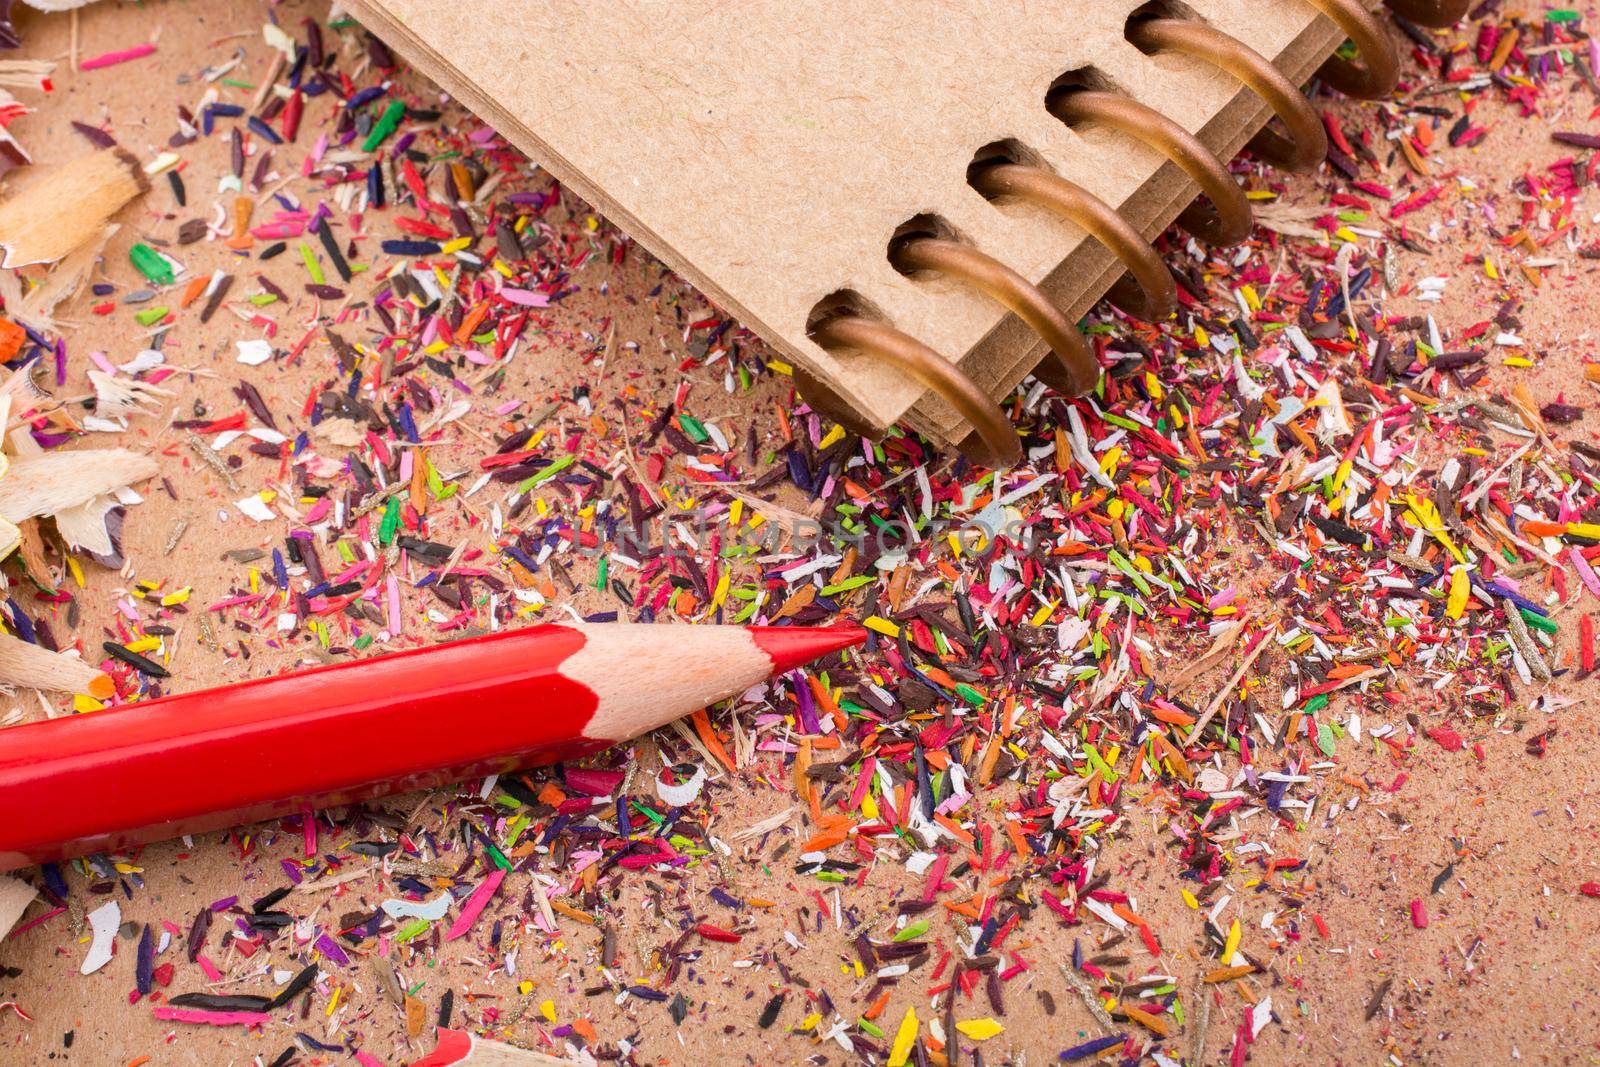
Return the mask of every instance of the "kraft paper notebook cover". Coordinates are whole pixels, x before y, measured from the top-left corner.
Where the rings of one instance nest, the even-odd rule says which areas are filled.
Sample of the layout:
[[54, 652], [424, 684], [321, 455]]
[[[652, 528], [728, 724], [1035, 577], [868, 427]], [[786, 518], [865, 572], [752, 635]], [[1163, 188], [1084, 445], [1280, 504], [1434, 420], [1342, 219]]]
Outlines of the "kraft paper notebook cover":
[[[1198, 185], [1166, 156], [1123, 132], [1099, 125], [1069, 126], [1046, 108], [1047, 96], [1063, 79], [1127, 95], [1178, 122], [1226, 162], [1272, 117], [1268, 104], [1232, 74], [1187, 53], [1145, 54], [1125, 37], [1135, 12], [1201, 22], [1252, 48], [1297, 86], [1309, 79], [1347, 35], [1324, 11], [1377, 6], [1360, 0], [1198, 0], [1150, 5], [1140, 0], [1043, 0], [970, 3], [708, 2], [521, 5], [488, 0], [347, 0], [365, 25], [681, 274], [879, 428], [901, 421], [944, 443], [960, 442], [970, 429], [956, 409], [900, 370], [855, 351], [822, 349], [807, 332], [825, 298], [847, 291], [873, 314], [952, 361], [990, 397], [1002, 396], [1035, 367], [1048, 348], [1028, 325], [978, 289], [946, 276], [904, 275], [889, 261], [888, 248], [901, 226], [918, 216], [1014, 269], [1075, 322], [1125, 269], [1112, 253], [1078, 226], [1031, 203], [988, 199], [968, 183], [968, 166], [985, 146], [1005, 143], [1098, 196], [1148, 238], [1167, 226], [1197, 195]], [[1448, 0], [1413, 0], [1411, 8], [1449, 7]]]

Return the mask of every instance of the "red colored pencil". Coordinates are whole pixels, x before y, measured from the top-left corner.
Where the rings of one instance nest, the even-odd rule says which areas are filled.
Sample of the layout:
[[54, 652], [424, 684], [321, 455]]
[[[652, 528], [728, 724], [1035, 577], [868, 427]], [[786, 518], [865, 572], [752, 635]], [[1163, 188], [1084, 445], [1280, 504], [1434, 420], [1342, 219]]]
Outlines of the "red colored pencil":
[[466, 1031], [441, 1028], [437, 1030], [438, 1041], [434, 1051], [419, 1059], [411, 1061], [410, 1067], [570, 1067], [575, 1061], [531, 1050], [527, 1050], [478, 1037]]
[[865, 631], [855, 625], [830, 628], [603, 624], [537, 626], [10, 728], [0, 746], [0, 870], [202, 832], [587, 755], [747, 689], [769, 677], [865, 640]]

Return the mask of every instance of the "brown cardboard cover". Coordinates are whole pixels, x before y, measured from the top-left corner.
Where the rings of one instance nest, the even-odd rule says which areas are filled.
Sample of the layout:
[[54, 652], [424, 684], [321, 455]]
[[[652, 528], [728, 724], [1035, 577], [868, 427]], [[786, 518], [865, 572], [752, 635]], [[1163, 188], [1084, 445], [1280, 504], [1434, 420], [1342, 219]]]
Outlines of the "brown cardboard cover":
[[[1196, 192], [1187, 176], [1146, 147], [1109, 131], [1067, 129], [1042, 106], [1050, 85], [1065, 72], [1087, 67], [1201, 135], [1224, 158], [1233, 156], [1267, 117], [1265, 105], [1225, 74], [1183, 57], [1147, 57], [1124, 41], [1123, 26], [1141, 0], [864, 4], [831, 2], [639, 3], [524, 5], [485, 0], [351, 0], [349, 6], [376, 33], [794, 362], [814, 370], [881, 426], [902, 419], [944, 441], [965, 433], [953, 411], [919, 386], [861, 356], [828, 354], [806, 338], [806, 320], [819, 298], [852, 289], [895, 324], [953, 359], [994, 395], [1012, 387], [1044, 351], [1028, 328], [987, 298], [950, 280], [904, 278], [887, 263], [886, 247], [897, 226], [918, 213], [935, 213], [975, 244], [1038, 283], [1074, 317], [1088, 310], [1119, 272], [1109, 253], [1070, 224], [1028, 207], [991, 205], [965, 183], [966, 168], [978, 148], [1000, 139], [1017, 138], [1066, 175], [1118, 207], [1148, 235], [1166, 226]], [[1306, 79], [1341, 37], [1306, 0], [1189, 0], [1190, 10], [1274, 59], [1292, 78]]]

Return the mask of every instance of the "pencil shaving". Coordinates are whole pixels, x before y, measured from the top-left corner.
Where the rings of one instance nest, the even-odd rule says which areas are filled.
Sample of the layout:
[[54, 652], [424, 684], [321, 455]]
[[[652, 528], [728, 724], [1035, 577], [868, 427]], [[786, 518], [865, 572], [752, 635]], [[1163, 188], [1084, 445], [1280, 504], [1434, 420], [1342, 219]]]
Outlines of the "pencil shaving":
[[[7, 127], [12, 119], [33, 110], [12, 94], [9, 89], [43, 90], [49, 88], [49, 78], [55, 68], [54, 62], [39, 60], [0, 60], [0, 114], [5, 120], [0, 126], [0, 173], [32, 162], [30, 154], [11, 134]], [[10, 32], [9, 18], [0, 13], [0, 39]]]
[[152, 414], [162, 397], [173, 396], [172, 392], [138, 379], [126, 379], [98, 370], [90, 370], [88, 376], [95, 390], [97, 415], [112, 418], [138, 413]]
[[[15, 301], [7, 293], [6, 306], [17, 308], [16, 317], [42, 331], [56, 331], [60, 325], [52, 318], [56, 307], [70, 299], [82, 288], [109, 241], [121, 227], [116, 224], [107, 224], [99, 233], [59, 260], [42, 282]], [[1, 276], [16, 280], [18, 275], [6, 274]]]
[[5, 938], [20, 919], [28, 906], [36, 896], [34, 889], [26, 883], [17, 878], [0, 876], [0, 939]]
[[115, 498], [109, 495], [101, 495], [75, 506], [64, 508], [54, 513], [57, 530], [69, 546], [84, 549], [97, 556], [110, 556], [116, 551], [107, 522], [107, 516], [117, 505]]
[[149, 456], [123, 449], [47, 453], [14, 459], [0, 482], [0, 515], [15, 523], [28, 518], [56, 514], [155, 475], [160, 471], [157, 465]]
[[96, 152], [60, 166], [23, 174], [0, 206], [0, 247], [6, 252], [0, 266], [9, 269], [58, 261], [101, 234], [112, 215], [150, 187], [138, 160], [125, 150], [113, 148]]
[[8, 635], [0, 634], [0, 685], [38, 689], [57, 692], [84, 693], [104, 697], [112, 692], [109, 680], [104, 674], [78, 657], [52, 651]]

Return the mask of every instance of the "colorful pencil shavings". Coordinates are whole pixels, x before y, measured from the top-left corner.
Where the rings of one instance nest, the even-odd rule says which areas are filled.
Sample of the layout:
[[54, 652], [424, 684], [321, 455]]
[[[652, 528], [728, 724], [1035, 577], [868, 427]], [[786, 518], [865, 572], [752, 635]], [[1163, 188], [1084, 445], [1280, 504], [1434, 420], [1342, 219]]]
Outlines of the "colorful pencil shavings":
[[[397, 798], [278, 810], [254, 825], [29, 868], [8, 892], [0, 1039], [51, 1057], [90, 1003], [119, 1060], [412, 1063], [523, 1055], [622, 1063], [689, 1062], [717, 1051], [762, 1062], [993, 1063], [1499, 1062], [1584, 1041], [1561, 1010], [1523, 996], [1513, 1013], [1481, 1011], [1536, 981], [1563, 989], [1600, 894], [1584, 852], [1600, 542], [1600, 463], [1587, 263], [1597, 258], [1599, 52], [1591, 8], [1477, 4], [1457, 31], [1398, 26], [1410, 53], [1399, 94], [1376, 105], [1315, 96], [1332, 150], [1317, 174], [1289, 178], [1246, 159], [1235, 167], [1261, 223], [1241, 246], [1212, 250], [1177, 230], [1161, 240], [1181, 307], [1157, 324], [1099, 305], [1082, 321], [1106, 372], [1094, 394], [1070, 402], [1030, 379], [1009, 398], [1025, 459], [1000, 472], [941, 455], [903, 429], [868, 441], [822, 419], [795, 394], [791, 366], [342, 14], [197, 2], [139, 9], [142, 44], [80, 59], [71, 94], [50, 93], [32, 66], [17, 91], [84, 151], [131, 151], [151, 188], [51, 268], [23, 268], [0, 313], [7, 590], [0, 599], [0, 724], [97, 713], [169, 693], [561, 620], [866, 626], [869, 644], [783, 675], [640, 740], [554, 767], [486, 773]], [[464, 740], [460, 722], [261, 756], [305, 768], [337, 767], [380, 745], [426, 757]], [[205, 15], [204, 45], [158, 26]], [[185, 783], [149, 781], [151, 804]]]

